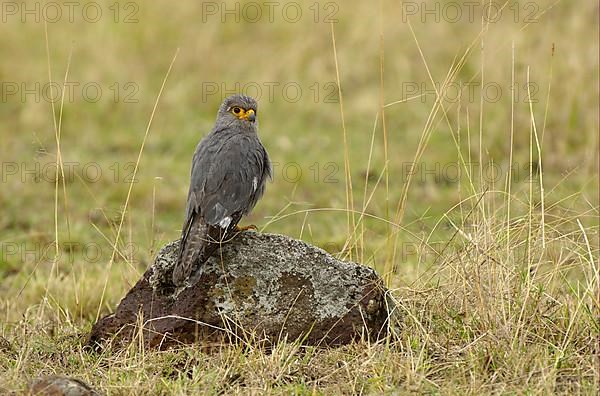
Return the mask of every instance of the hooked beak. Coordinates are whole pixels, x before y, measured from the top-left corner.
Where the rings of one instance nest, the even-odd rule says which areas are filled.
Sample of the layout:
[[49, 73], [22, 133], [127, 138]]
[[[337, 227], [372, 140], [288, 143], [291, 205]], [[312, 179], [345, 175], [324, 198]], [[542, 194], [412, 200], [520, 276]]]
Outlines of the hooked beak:
[[246, 116], [245, 118], [251, 122], [254, 122], [256, 119], [256, 115], [253, 109], [249, 109], [246, 113], [245, 116]]

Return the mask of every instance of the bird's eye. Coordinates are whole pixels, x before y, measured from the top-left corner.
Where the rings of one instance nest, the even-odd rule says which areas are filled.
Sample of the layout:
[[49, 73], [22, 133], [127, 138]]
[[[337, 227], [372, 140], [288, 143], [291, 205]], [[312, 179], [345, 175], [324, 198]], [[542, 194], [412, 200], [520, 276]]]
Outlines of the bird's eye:
[[241, 110], [241, 108], [239, 107], [234, 107], [232, 110], [234, 114], [240, 114]]

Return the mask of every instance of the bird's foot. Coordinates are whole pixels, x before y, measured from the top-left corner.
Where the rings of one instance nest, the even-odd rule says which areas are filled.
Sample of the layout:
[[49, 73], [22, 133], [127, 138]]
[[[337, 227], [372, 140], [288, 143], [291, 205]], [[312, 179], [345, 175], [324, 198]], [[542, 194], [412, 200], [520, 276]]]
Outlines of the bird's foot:
[[237, 232], [241, 232], [249, 230], [252, 230], [257, 231], [258, 229], [256, 225], [252, 224], [249, 224], [251, 225], [241, 227], [243, 226], [236, 225], [235, 230]]

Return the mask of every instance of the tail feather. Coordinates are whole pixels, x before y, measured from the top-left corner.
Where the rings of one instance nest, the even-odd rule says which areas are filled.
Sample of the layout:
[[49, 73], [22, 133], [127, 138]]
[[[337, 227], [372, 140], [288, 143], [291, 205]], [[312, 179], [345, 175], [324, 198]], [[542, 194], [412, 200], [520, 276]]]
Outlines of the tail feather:
[[219, 228], [204, 223], [200, 217], [196, 216], [192, 221], [188, 231], [181, 241], [179, 256], [173, 271], [173, 283], [178, 286], [182, 285], [198, 266], [205, 262], [214, 252], [218, 248], [221, 232]]
[[183, 285], [188, 278], [193, 274], [196, 269], [210, 258], [219, 247], [223, 243], [227, 242], [236, 232], [236, 226], [241, 218], [241, 213], [235, 213], [231, 216], [232, 220], [225, 229], [219, 226], [207, 224], [200, 216], [194, 216], [191, 220], [181, 239], [179, 255], [178, 259], [173, 271], [173, 283], [177, 286]]

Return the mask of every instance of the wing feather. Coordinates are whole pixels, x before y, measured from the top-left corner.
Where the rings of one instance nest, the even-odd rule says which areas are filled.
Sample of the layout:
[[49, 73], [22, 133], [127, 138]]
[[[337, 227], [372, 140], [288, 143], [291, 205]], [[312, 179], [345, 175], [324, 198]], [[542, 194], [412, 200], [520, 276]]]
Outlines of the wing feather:
[[271, 166], [267, 153], [256, 135], [235, 133], [229, 134], [223, 131], [213, 131], [202, 140], [197, 147], [192, 162], [191, 178], [186, 209], [186, 216], [183, 227], [179, 260], [174, 272], [174, 283], [180, 285], [191, 273], [196, 262], [204, 262], [216, 249], [221, 241], [227, 238], [234, 230], [242, 216], [250, 212], [264, 192], [266, 180], [272, 176]]

